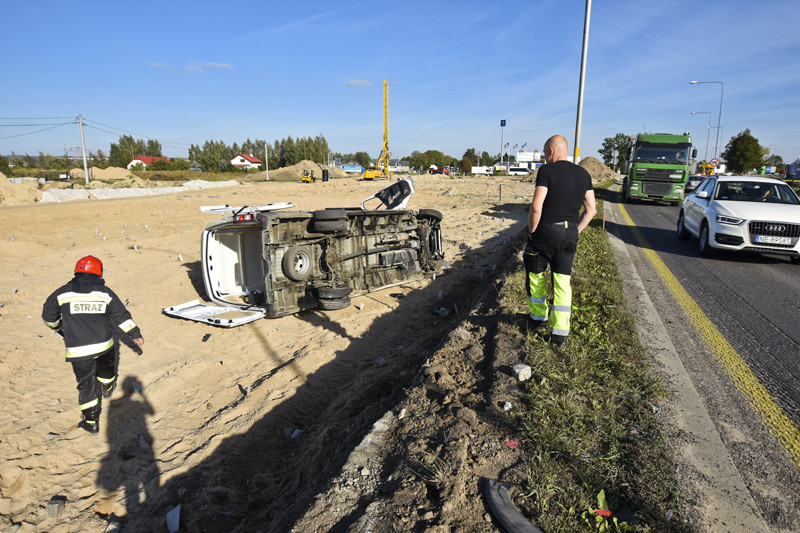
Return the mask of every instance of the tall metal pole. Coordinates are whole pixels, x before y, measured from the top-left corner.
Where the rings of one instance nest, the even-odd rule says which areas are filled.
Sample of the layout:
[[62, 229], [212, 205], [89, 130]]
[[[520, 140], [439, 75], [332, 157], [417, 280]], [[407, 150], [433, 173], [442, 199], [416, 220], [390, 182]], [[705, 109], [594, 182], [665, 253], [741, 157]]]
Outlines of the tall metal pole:
[[85, 184], [88, 185], [89, 183], [88, 165], [87, 162], [85, 146], [84, 133], [82, 120], [82, 116], [80, 113], [78, 117], [80, 127], [81, 143], [84, 170], [85, 180]]
[[719, 83], [721, 86], [721, 94], [719, 111], [717, 131], [715, 146], [714, 157], [717, 158], [718, 154], [719, 139], [721, 128], [721, 117], [724, 94], [724, 85], [722, 81], [690, 81], [689, 84], [700, 84]]
[[501, 120], [501, 142], [500, 159], [501, 167], [503, 164], [503, 158], [504, 136], [504, 132], [505, 120]]
[[264, 169], [267, 173], [267, 179], [264, 181], [269, 181], [269, 144], [267, 144], [267, 141], [264, 141]]
[[584, 86], [589, 32], [591, 9], [591, 0], [586, 0], [585, 16], [582, 51], [577, 112], [575, 137], [573, 162], [577, 164], [579, 161], [580, 142]]

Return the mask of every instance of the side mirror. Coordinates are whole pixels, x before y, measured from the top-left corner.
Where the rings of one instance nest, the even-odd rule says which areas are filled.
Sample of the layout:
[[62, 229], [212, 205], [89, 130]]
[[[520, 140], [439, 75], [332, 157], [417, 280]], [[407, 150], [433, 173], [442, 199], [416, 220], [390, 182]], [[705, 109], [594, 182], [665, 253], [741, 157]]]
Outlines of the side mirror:
[[699, 198], [703, 199], [707, 199], [709, 198], [709, 194], [708, 191], [701, 191], [696, 193], [696, 197]]
[[697, 148], [693, 148], [692, 153], [692, 159], [695, 159], [697, 155]]

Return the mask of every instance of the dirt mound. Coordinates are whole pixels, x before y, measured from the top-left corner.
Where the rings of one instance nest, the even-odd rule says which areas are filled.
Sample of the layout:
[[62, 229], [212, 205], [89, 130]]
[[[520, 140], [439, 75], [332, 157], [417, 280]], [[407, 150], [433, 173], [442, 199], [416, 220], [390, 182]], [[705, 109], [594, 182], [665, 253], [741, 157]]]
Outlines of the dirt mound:
[[[322, 164], [318, 164], [309, 160], [304, 160], [297, 164], [269, 171], [269, 179], [276, 181], [299, 181], [302, 176], [303, 170], [308, 169], [314, 171], [314, 176], [318, 179], [322, 179], [323, 170], [328, 170], [330, 177], [337, 178], [348, 176], [343, 170]], [[265, 181], [267, 172], [263, 171], [254, 174], [250, 174], [241, 181]]]
[[[101, 169], [96, 167], [89, 167], [89, 174], [90, 180], [119, 181], [138, 179], [144, 183], [144, 181], [134, 175], [129, 171], [123, 168], [117, 167], [109, 167], [105, 169]], [[74, 180], [84, 180], [84, 171], [80, 168], [74, 168], [69, 171], [70, 177]]]
[[616, 173], [594, 157], [585, 157], [579, 163], [579, 165], [588, 171], [592, 178], [592, 182], [600, 182], [616, 178]]
[[33, 183], [25, 183], [17, 184], [9, 181], [4, 174], [0, 173], [0, 206], [6, 206], [35, 203], [40, 201], [42, 197], [42, 193], [37, 184]]

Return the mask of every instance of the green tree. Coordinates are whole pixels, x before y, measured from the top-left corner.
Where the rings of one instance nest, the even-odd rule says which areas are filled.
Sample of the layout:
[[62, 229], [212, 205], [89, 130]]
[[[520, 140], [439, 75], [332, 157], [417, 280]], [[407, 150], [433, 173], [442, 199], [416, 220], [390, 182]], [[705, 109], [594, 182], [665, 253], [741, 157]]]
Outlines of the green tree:
[[136, 139], [129, 135], [120, 136], [118, 143], [111, 143], [109, 153], [109, 166], [118, 167], [126, 167], [129, 162], [138, 156], [148, 155], [147, 150], [148, 147], [144, 140]]
[[[602, 157], [604, 164], [615, 169], [625, 167], [627, 155], [627, 148], [630, 137], [629, 135], [622, 133], [618, 133], [613, 137], [608, 137], [604, 139], [601, 149], [598, 150]], [[616, 165], [612, 165], [613, 155], [615, 148], [618, 152], [617, 158], [618, 160]]]
[[11, 170], [8, 159], [2, 156], [0, 156], [0, 172], [7, 176], [7, 177], [11, 175]]
[[459, 164], [459, 168], [463, 173], [467, 173], [471, 172], [471, 167], [477, 166], [478, 157], [474, 148], [470, 148], [465, 151]]
[[731, 138], [721, 156], [726, 162], [728, 171], [738, 174], [748, 172], [761, 166], [764, 162], [764, 154], [769, 152], [765, 152], [765, 148], [759, 145], [758, 139], [752, 136], [750, 130], [746, 129], [735, 136]]
[[492, 164], [492, 158], [490, 154], [486, 151], [483, 151], [480, 156], [478, 161], [479, 165], [486, 166], [491, 166]]
[[355, 162], [365, 168], [370, 168], [372, 165], [372, 160], [368, 153], [364, 151], [360, 151], [355, 153]]

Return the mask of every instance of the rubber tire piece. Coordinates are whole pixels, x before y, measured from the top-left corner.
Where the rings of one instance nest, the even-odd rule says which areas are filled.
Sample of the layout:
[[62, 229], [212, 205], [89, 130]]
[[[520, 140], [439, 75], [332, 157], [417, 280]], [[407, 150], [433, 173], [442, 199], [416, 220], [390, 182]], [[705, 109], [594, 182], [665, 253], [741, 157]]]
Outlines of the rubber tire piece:
[[343, 309], [351, 305], [351, 301], [349, 297], [343, 297], [345, 298], [327, 299], [321, 299], [317, 302], [320, 309], [325, 311], [338, 310]]
[[699, 239], [699, 250], [702, 256], [711, 257], [715, 255], [715, 250], [711, 247], [709, 243], [710, 235], [710, 231], [707, 223], [703, 223], [701, 227]]
[[312, 221], [312, 228], [314, 232], [323, 233], [334, 233], [348, 230], [349, 226], [347, 219], [338, 219], [334, 220], [316, 220]]
[[350, 295], [353, 290], [349, 287], [321, 287], [317, 289], [317, 294], [319, 299], [337, 299], [344, 298]]
[[284, 255], [282, 261], [282, 269], [284, 274], [288, 279], [298, 282], [303, 281], [308, 278], [312, 271], [312, 257], [310, 248], [306, 246], [295, 246], [288, 249]]
[[437, 210], [431, 209], [420, 209], [418, 213], [418, 217], [429, 218], [436, 220], [437, 222], [441, 222], [443, 218], [442, 213]]
[[685, 219], [684, 214], [682, 211], [679, 215], [677, 226], [677, 235], [678, 239], [684, 240], [688, 240], [691, 235], [685, 227]]
[[316, 221], [323, 221], [321, 220], [330, 221], [344, 219], [348, 218], [345, 209], [336, 208], [334, 209], [318, 210], [313, 212], [313, 220]]

